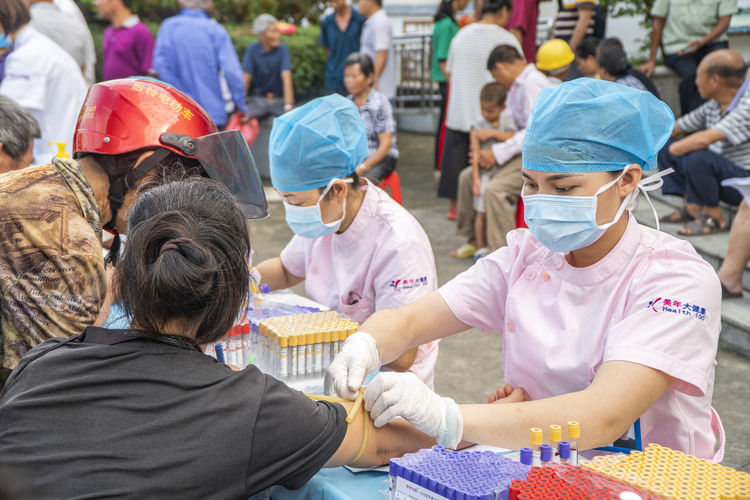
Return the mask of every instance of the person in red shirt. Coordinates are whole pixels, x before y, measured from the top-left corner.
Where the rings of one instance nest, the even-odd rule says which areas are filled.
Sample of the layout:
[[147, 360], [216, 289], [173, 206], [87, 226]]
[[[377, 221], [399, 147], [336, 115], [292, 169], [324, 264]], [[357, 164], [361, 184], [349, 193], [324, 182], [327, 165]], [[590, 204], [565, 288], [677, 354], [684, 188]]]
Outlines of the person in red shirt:
[[525, 58], [528, 63], [534, 63], [536, 56], [536, 38], [538, 14], [539, 9], [538, 5], [541, 0], [513, 0], [513, 9], [506, 29], [516, 36], [521, 44]]

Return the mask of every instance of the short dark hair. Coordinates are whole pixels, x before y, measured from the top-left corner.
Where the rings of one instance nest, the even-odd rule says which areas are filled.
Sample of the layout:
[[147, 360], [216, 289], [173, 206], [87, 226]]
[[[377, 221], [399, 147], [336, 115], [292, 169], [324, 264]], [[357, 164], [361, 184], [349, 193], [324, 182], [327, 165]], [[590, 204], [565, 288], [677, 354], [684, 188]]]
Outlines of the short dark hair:
[[[360, 177], [355, 170], [349, 175], [344, 179], [352, 179], [350, 186], [355, 187], [359, 186], [360, 182]], [[329, 190], [326, 194], [325, 199], [330, 200], [333, 196], [333, 191]], [[349, 189], [348, 194], [353, 197], [357, 195], [357, 190], [353, 189]], [[318, 192], [322, 194], [326, 188], [322, 187], [318, 188]]]
[[503, 106], [506, 100], [508, 89], [502, 84], [498, 82], [492, 82], [485, 85], [480, 92], [480, 102], [492, 104], [499, 106]]
[[132, 9], [132, 4], [133, 0], [121, 0], [124, 6], [129, 9]]
[[505, 63], [510, 64], [520, 60], [525, 60], [524, 58], [514, 46], [502, 44], [493, 49], [488, 59], [487, 65], [487, 69], [491, 71], [497, 63]]
[[615, 45], [612, 45], [607, 47], [601, 47], [597, 59], [598, 65], [614, 77], [619, 77], [627, 74], [632, 67], [625, 52], [622, 48]]
[[362, 72], [366, 77], [374, 73], [373, 60], [367, 55], [359, 52], [355, 52], [347, 56], [344, 62], [344, 68], [355, 65], [355, 64], [359, 64]]
[[[195, 340], [198, 345], [219, 341], [235, 323], [247, 300], [250, 279], [247, 264], [250, 252], [250, 238], [245, 218], [236, 200], [223, 185], [209, 179], [197, 177], [166, 183], [142, 193], [133, 205], [129, 217], [129, 237], [125, 254], [116, 266], [113, 278], [114, 300], [122, 304], [126, 315], [132, 318], [132, 327], [144, 330], [147, 335], [163, 334], [165, 325], [171, 322], [187, 327], [198, 322]], [[165, 243], [180, 239], [166, 250]]]
[[0, 24], [2, 27], [5, 34], [8, 35], [15, 33], [21, 27], [30, 22], [30, 14], [29, 9], [23, 1], [24, 0], [2, 0], [0, 3]]
[[619, 38], [615, 37], [610, 37], [601, 40], [597, 46], [600, 52], [604, 49], [615, 47], [622, 49], [624, 52], [624, 46], [622, 42]]
[[717, 76], [723, 80], [728, 87], [739, 88], [743, 83], [746, 77], [747, 69], [747, 65], [743, 62], [741, 66], [737, 66], [718, 63], [707, 65], [705, 70], [708, 77]]
[[585, 37], [579, 44], [575, 52], [577, 57], [585, 59], [591, 56], [596, 57], [596, 49], [600, 42], [600, 39], [595, 37]]
[[510, 12], [513, 8], [512, 0], [485, 0], [481, 12], [482, 14], [489, 13], [497, 13], [504, 7]]
[[373, 0], [375, 4], [379, 7], [382, 7], [382, 0]]
[[0, 140], [3, 149], [13, 160], [19, 160], [22, 156], [28, 152], [30, 141], [35, 138], [41, 138], [41, 130], [36, 120], [28, 111], [18, 104], [11, 98], [4, 95], [0, 95]]

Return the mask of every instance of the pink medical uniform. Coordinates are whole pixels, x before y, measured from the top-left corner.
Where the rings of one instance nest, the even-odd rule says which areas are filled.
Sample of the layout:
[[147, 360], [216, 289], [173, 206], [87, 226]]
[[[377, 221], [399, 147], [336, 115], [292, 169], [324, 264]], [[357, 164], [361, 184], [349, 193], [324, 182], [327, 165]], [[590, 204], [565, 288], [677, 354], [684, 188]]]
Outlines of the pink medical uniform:
[[[437, 278], [433, 252], [427, 235], [415, 218], [383, 191], [368, 182], [360, 187], [366, 193], [363, 202], [351, 226], [342, 234], [331, 234], [313, 239], [295, 236], [280, 254], [282, 264], [292, 274], [305, 279], [305, 290], [309, 298], [351, 317], [360, 324], [376, 311], [400, 308], [437, 289]], [[420, 345], [414, 364], [408, 369], [433, 389], [434, 367], [438, 354], [438, 341]]]
[[585, 268], [576, 268], [569, 265], [564, 255], [545, 249], [525, 228], [510, 232], [507, 237], [508, 245], [491, 254], [441, 288], [439, 292], [459, 320], [485, 332], [496, 331], [503, 333], [503, 364], [506, 383], [524, 387], [533, 401], [586, 389], [603, 363], [615, 360], [633, 362], [659, 370], [677, 379], [673, 387], [640, 417], [643, 444], [656, 443], [702, 458], [720, 460], [724, 445], [716, 454], [714, 430], [723, 436], [719, 419], [711, 406], [721, 315], [720, 284], [713, 268], [700, 257], [689, 243], [663, 233], [652, 247], [658, 232], [640, 225], [631, 214], [626, 232], [612, 251], [598, 263]]

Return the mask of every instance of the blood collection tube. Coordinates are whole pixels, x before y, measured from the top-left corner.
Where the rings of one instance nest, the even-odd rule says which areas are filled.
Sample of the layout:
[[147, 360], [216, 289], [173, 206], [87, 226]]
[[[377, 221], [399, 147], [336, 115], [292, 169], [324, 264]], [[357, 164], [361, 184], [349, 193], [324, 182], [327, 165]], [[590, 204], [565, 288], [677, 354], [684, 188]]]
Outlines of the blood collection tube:
[[305, 351], [307, 338], [307, 334], [302, 333], [298, 335], [298, 352], [297, 361], [298, 365], [297, 376], [297, 380], [303, 380], [305, 377]]
[[532, 464], [532, 452], [531, 448], [526, 447], [522, 447], [520, 451], [520, 462], [525, 465], [531, 466]]
[[258, 364], [260, 369], [265, 372], [266, 371], [267, 349], [267, 339], [266, 335], [267, 329], [263, 329], [263, 331], [259, 331], [258, 340], [258, 356], [257, 354]]
[[566, 441], [561, 441], [558, 446], [559, 458], [561, 463], [570, 463], [570, 456], [571, 452], [570, 447], [570, 443]]
[[552, 449], [552, 461], [558, 463], [560, 462], [559, 455], [559, 443], [562, 439], [562, 428], [558, 425], [550, 425], [549, 433], [550, 437], [550, 445]]
[[548, 464], [548, 463], [552, 461], [552, 446], [545, 444], [541, 444], [539, 448], [540, 448], [540, 460], [542, 468]]
[[574, 465], [578, 465], [578, 440], [580, 436], [580, 426], [578, 422], [574, 421], [567, 422], [567, 440], [570, 444], [570, 462]]
[[322, 348], [323, 348], [322, 355], [322, 367], [323, 371], [326, 371], [330, 365], [331, 361], [331, 332], [328, 330], [322, 333], [322, 339], [323, 343]]
[[230, 333], [228, 340], [227, 361], [228, 364], [237, 365], [237, 341], [236, 336], [233, 330]]
[[241, 368], [244, 368], [248, 363], [251, 358], [252, 353], [251, 352], [252, 343], [250, 334], [249, 333], [249, 323], [245, 323], [241, 325], [241, 334], [242, 350], [244, 362]]
[[280, 380], [284, 381], [288, 380], [288, 351], [288, 338], [283, 336], [278, 337], [279, 352], [278, 371]]
[[537, 428], [532, 428], [531, 431], [532, 467], [537, 467], [541, 466], [540, 455], [540, 446], [543, 441], [543, 437], [542, 430]]
[[339, 331], [334, 329], [331, 333], [332, 344], [331, 353], [331, 362], [339, 352]]
[[314, 377], [321, 377], [323, 368], [323, 336], [322, 332], [318, 332], [314, 334]]
[[288, 338], [288, 343], [290, 352], [289, 357], [290, 360], [289, 365], [289, 380], [296, 380], [297, 376], [298, 366], [298, 340], [297, 335], [291, 334]]
[[216, 358], [219, 362], [224, 363], [225, 363], [224, 350], [220, 341], [214, 347]]
[[268, 331], [268, 340], [270, 345], [269, 356], [267, 360], [267, 373], [278, 379], [279, 377], [278, 371], [278, 367], [279, 349], [277, 341], [277, 337], [273, 331]]
[[306, 365], [306, 378], [310, 379], [313, 377], [314, 367], [313, 350], [315, 342], [315, 333], [308, 333], [306, 336], [306, 349], [305, 353]]

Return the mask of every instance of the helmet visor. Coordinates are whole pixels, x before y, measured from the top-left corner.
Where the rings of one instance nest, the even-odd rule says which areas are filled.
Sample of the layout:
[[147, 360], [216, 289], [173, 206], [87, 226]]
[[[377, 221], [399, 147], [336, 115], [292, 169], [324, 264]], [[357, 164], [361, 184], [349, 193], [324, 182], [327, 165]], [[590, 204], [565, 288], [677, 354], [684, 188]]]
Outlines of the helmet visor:
[[211, 179], [224, 184], [238, 201], [245, 216], [249, 219], [258, 219], [267, 217], [269, 212], [263, 186], [247, 142], [239, 131], [233, 130], [208, 135], [196, 138], [197, 151], [193, 156], [199, 160]]

